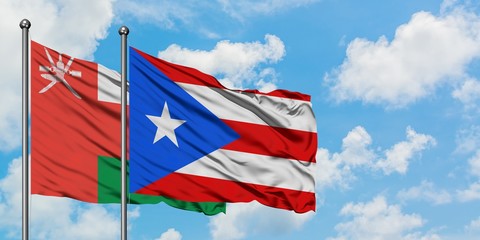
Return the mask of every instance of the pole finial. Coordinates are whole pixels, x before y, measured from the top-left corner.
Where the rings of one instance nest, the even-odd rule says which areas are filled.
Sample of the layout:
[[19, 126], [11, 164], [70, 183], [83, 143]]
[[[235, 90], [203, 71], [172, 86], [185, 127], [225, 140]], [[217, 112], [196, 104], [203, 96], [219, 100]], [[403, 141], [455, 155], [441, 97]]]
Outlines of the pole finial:
[[128, 35], [129, 33], [129, 29], [127, 28], [129, 27], [124, 26], [120, 27], [119, 31], [118, 31], [120, 35]]
[[28, 30], [31, 26], [31, 24], [29, 20], [28, 19], [25, 19], [21, 20], [21, 21], [19, 25], [21, 29], [27, 28]]

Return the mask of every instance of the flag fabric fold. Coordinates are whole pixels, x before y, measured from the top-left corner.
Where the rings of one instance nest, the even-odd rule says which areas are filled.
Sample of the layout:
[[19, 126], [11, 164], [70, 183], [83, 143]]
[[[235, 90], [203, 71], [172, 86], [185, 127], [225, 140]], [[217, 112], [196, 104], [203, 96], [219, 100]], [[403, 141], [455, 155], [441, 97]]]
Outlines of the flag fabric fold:
[[[120, 203], [120, 148], [121, 144], [120, 119], [120, 74], [97, 63], [73, 58], [65, 54], [61, 54], [36, 42], [31, 41], [31, 193], [35, 194], [73, 198], [82, 201], [96, 203]], [[179, 201], [163, 197], [145, 196], [138, 194], [130, 194], [128, 202], [139, 204], [164, 202], [172, 206], [183, 209], [202, 212], [208, 215], [225, 212], [225, 203], [203, 203]]]
[[280, 90], [264, 93], [254, 90], [233, 90], [225, 88], [213, 77], [194, 69], [163, 61], [131, 47], [129, 52], [130, 106], [130, 190], [137, 193], [166, 196], [187, 201], [230, 202], [249, 202], [255, 200], [267, 206], [291, 210], [301, 213], [315, 209], [315, 190], [314, 172], [317, 143], [316, 124], [310, 101], [310, 96], [301, 93]]

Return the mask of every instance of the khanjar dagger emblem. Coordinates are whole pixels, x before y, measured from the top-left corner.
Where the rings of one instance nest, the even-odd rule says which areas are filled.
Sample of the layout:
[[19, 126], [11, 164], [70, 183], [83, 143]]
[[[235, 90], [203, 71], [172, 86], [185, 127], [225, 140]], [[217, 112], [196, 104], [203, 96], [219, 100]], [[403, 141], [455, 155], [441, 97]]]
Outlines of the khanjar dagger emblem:
[[81, 72], [79, 71], [69, 70], [72, 63], [74, 59], [72, 56], [66, 65], [62, 62], [62, 54], [59, 54], [59, 58], [57, 63], [55, 64], [51, 56], [46, 48], [44, 48], [48, 59], [50, 63], [50, 66], [39, 66], [39, 70], [43, 72], [48, 72], [40, 75], [45, 79], [52, 82], [38, 92], [42, 94], [47, 91], [57, 83], [60, 82], [64, 84], [69, 90], [73, 95], [79, 99], [81, 99], [81, 97], [70, 85], [65, 79], [65, 75], [69, 75], [75, 77], [81, 77]]

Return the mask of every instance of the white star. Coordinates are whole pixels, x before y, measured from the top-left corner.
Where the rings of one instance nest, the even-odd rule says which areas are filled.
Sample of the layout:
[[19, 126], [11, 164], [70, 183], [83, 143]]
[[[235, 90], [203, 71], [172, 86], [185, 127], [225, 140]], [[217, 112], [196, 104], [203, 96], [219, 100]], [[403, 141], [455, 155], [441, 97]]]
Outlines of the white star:
[[174, 130], [187, 121], [184, 120], [172, 119], [169, 112], [167, 102], [165, 102], [161, 117], [156, 116], [146, 115], [146, 117], [150, 119], [157, 127], [157, 129], [153, 144], [155, 143], [165, 136], [167, 136], [178, 148], [178, 144]]

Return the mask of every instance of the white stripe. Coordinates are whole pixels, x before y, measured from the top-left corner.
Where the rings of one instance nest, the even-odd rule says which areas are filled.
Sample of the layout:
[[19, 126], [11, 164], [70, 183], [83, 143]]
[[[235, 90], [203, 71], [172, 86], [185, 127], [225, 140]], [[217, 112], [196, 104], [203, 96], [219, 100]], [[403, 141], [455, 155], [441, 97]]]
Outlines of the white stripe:
[[315, 166], [315, 163], [285, 159], [274, 157], [220, 149], [215, 151], [208, 155], [203, 157], [176, 171], [179, 173], [233, 181], [249, 183], [308, 192], [314, 192], [314, 179], [313, 175]]
[[183, 83], [176, 83], [214, 114], [221, 119], [252, 123], [305, 131], [312, 132], [316, 132], [316, 124], [312, 108], [310, 102], [286, 98], [229, 90]]
[[[98, 63], [98, 100], [106, 102], [116, 103], [121, 104], [121, 88], [120, 90], [121, 82], [121, 75], [117, 72], [113, 70], [109, 69], [102, 65]], [[129, 104], [129, 97], [127, 94], [127, 104]]]
[[[221, 119], [230, 120], [286, 128], [311, 132], [316, 132], [316, 123], [310, 102], [300, 100], [243, 92], [184, 83], [176, 83], [204, 106]], [[121, 77], [119, 73], [115, 71], [98, 64], [98, 100], [108, 102], [120, 104], [120, 91]], [[127, 96], [127, 104], [129, 104], [129, 96]]]
[[[230, 120], [286, 128], [311, 132], [316, 132], [316, 124], [312, 108], [310, 102], [286, 98], [244, 92], [240, 92], [227, 89], [222, 89], [183, 83], [176, 83], [204, 106], [221, 119]], [[119, 73], [115, 71], [98, 64], [98, 100], [108, 102], [120, 104], [120, 91], [121, 77]], [[129, 96], [127, 96], [127, 104], [129, 104]]]

